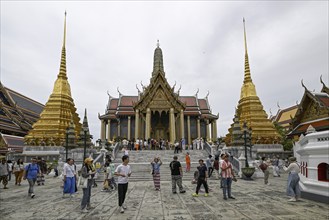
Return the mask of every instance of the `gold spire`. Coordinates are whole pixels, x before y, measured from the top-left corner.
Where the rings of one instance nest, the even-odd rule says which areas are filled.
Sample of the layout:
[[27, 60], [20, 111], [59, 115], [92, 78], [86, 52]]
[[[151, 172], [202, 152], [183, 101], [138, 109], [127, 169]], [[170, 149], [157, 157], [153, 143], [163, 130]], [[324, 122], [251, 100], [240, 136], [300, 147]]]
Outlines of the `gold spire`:
[[60, 78], [66, 79], [67, 81], [66, 66], [66, 51], [65, 47], [66, 41], [66, 14], [67, 14], [65, 10], [64, 27], [64, 34], [63, 38], [62, 53], [61, 57], [60, 70], [58, 76]]
[[244, 78], [243, 85], [241, 89], [240, 99], [250, 96], [257, 96], [255, 86], [252, 81], [250, 71], [249, 65], [249, 61], [247, 49], [246, 31], [245, 26], [245, 20], [243, 17], [244, 32], [244, 36], [245, 54], [245, 63]]
[[[274, 127], [273, 123], [269, 120], [260, 100], [256, 93], [255, 85], [253, 84], [250, 73], [248, 56], [246, 34], [245, 24], [245, 20], [243, 17], [244, 33], [245, 59], [245, 63], [244, 78], [243, 84], [241, 88], [241, 92], [240, 99], [238, 105], [238, 114], [240, 126], [242, 127], [244, 122], [247, 122], [248, 127], [252, 129], [252, 133], [253, 143], [257, 142], [261, 144], [272, 143], [280, 139], [278, 134]], [[232, 125], [228, 132], [230, 132], [227, 137], [230, 137], [232, 134]], [[226, 139], [229, 140], [229, 138]]]
[[50, 140], [53, 140], [55, 144], [59, 146], [62, 145], [65, 139], [65, 135], [66, 129], [69, 125], [72, 118], [75, 126], [75, 134], [77, 138], [80, 132], [81, 128], [80, 119], [76, 112], [76, 108], [72, 98], [71, 93], [70, 85], [67, 79], [66, 64], [66, 52], [65, 48], [66, 38], [66, 13], [65, 11], [64, 28], [64, 33], [60, 66], [60, 70], [54, 85], [53, 91], [48, 100], [40, 116], [40, 118], [32, 127], [32, 129], [25, 138], [26, 142], [31, 145], [36, 145], [40, 144], [40, 140], [44, 140], [48, 145]]
[[251, 82], [252, 82], [251, 76], [250, 73], [249, 62], [247, 48], [246, 32], [245, 25], [245, 20], [243, 17], [244, 33], [244, 37], [245, 53], [245, 70], [244, 83]]
[[157, 48], [155, 49], [154, 56], [153, 68], [152, 77], [156, 75], [159, 71], [164, 74], [163, 59], [162, 51], [159, 44], [159, 40], [157, 40]]

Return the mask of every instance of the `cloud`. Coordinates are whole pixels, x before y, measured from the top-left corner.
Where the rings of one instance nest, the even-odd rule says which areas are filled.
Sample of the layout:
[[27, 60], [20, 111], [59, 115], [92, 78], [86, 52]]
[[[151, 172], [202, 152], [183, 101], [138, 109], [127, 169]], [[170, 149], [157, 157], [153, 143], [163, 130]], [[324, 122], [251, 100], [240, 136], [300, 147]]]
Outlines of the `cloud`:
[[117, 96], [117, 86], [124, 95], [138, 95], [135, 85], [143, 81], [144, 86], [150, 83], [153, 61], [153, 54], [158, 38], [163, 52], [166, 77], [171, 86], [176, 81], [178, 85], [182, 84], [181, 95], [193, 95], [199, 87], [199, 97], [204, 97], [210, 90], [209, 101], [214, 114], [219, 113], [218, 134], [225, 135], [234, 115], [234, 110], [238, 103], [244, 74], [244, 50], [242, 17], [246, 18], [248, 50], [252, 78], [265, 110], [269, 115], [269, 108], [274, 113], [277, 109], [276, 102], [280, 103], [281, 107], [289, 107], [302, 98], [303, 90], [300, 84], [301, 78], [310, 90], [321, 88], [319, 78], [322, 73], [324, 81], [328, 83], [328, 2], [283, 1], [247, 2], [194, 2], [118, 2], [106, 1], [88, 2], [63, 1], [55, 2], [1, 2], [1, 81], [6, 86], [38, 101], [45, 104], [50, 95], [59, 70], [63, 31], [64, 10], [68, 10], [67, 21], [67, 70], [73, 98], [81, 119], [87, 107], [91, 132], [97, 140], [100, 132], [100, 123], [98, 113], [103, 114], [108, 100], [107, 89], [112, 96]]

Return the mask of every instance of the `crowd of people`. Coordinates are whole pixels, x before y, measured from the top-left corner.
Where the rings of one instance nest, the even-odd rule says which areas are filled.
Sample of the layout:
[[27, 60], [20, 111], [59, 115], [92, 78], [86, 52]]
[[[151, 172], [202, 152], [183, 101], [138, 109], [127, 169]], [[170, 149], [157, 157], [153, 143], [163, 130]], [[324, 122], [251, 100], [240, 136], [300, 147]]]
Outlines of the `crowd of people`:
[[[204, 197], [209, 196], [209, 179], [215, 172], [215, 179], [219, 180], [220, 186], [224, 200], [236, 198], [232, 194], [232, 182], [237, 181], [229, 155], [225, 153], [215, 156], [214, 160], [210, 154], [205, 162], [202, 158], [199, 159], [197, 168], [194, 173], [194, 178], [191, 183], [197, 185], [192, 197], [198, 197], [202, 185], [205, 191]], [[92, 208], [90, 202], [91, 192], [91, 188], [96, 186], [95, 177], [101, 168], [95, 165], [92, 158], [87, 158], [83, 161], [83, 165], [79, 173], [72, 157], [68, 158], [63, 167], [63, 197], [73, 197], [81, 185], [83, 194], [81, 202], [81, 212], [88, 212]], [[21, 159], [13, 162], [2, 157], [0, 165], [0, 183], [2, 182], [4, 189], [8, 189], [7, 184], [12, 178], [13, 173], [15, 177], [15, 185], [21, 186], [22, 179], [27, 180], [29, 185], [28, 196], [34, 199], [35, 195], [34, 188], [35, 184], [44, 185], [45, 183], [44, 175], [47, 174], [47, 166], [44, 160], [40, 158], [32, 158], [31, 163], [25, 166]], [[128, 145], [123, 148], [122, 164], [115, 167], [109, 155], [106, 157], [106, 161], [103, 167], [104, 173], [103, 192], [107, 192], [118, 191], [118, 204], [120, 212], [123, 213], [127, 207], [125, 202], [129, 179], [132, 174], [132, 170], [129, 164], [129, 156]], [[264, 184], [269, 185], [269, 166], [273, 166], [273, 177], [280, 177], [281, 169], [289, 173], [287, 187], [287, 195], [291, 197], [288, 201], [292, 202], [296, 201], [300, 198], [299, 179], [298, 173], [301, 171], [295, 157], [289, 158], [289, 166], [280, 162], [279, 158], [275, 157], [271, 160], [263, 156], [258, 167], [264, 174]], [[171, 172], [172, 192], [174, 194], [186, 192], [182, 184], [182, 179], [184, 174], [182, 165], [178, 158], [175, 154], [169, 166]], [[161, 191], [161, 181], [160, 172], [162, 164], [161, 158], [157, 156], [150, 162], [154, 185], [155, 190]], [[185, 172], [191, 172], [191, 159], [190, 154], [187, 150], [185, 157], [186, 164]]]

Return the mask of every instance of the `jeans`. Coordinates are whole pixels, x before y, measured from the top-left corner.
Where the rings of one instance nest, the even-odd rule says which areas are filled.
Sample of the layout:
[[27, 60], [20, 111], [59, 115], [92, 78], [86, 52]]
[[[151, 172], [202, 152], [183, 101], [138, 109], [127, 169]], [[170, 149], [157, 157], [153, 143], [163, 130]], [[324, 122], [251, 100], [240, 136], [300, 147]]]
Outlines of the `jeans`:
[[87, 207], [88, 206], [90, 206], [90, 200], [91, 194], [92, 180], [90, 179], [88, 179], [87, 188], [83, 188], [83, 195], [81, 203], [81, 209], [83, 209]]
[[214, 169], [212, 168], [214, 167], [208, 167], [208, 177], [210, 178]]
[[126, 184], [118, 184], [118, 198], [119, 206], [121, 207], [125, 200], [126, 193], [128, 188], [128, 183], [124, 183]]
[[222, 178], [223, 190], [223, 197], [225, 198], [233, 196], [231, 194], [231, 190], [232, 178]]
[[36, 178], [32, 178], [34, 179], [28, 179], [29, 186], [28, 195], [34, 194], [34, 187], [36, 180]]
[[268, 184], [269, 174], [269, 170], [267, 169], [263, 171], [264, 173], [264, 183], [267, 184]]

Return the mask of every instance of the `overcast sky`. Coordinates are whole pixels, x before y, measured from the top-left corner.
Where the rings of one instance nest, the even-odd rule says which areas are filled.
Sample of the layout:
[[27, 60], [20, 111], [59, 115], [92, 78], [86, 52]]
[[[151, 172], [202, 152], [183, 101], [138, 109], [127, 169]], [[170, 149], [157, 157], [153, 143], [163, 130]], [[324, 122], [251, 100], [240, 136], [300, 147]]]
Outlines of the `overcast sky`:
[[244, 46], [242, 17], [246, 19], [248, 50], [251, 74], [258, 95], [268, 115], [277, 113], [277, 103], [283, 108], [294, 105], [301, 100], [304, 90], [301, 85], [302, 79], [309, 90], [319, 91], [322, 87], [320, 83], [320, 74], [328, 86], [328, 1], [236, 1], [230, 2], [218, 1], [214, 2], [184, 1], [153, 2], [149, 1], [118, 2], [102, 1], [65, 2], [18, 1], [10, 2], [1, 0], [1, 82], [6, 86], [45, 105], [52, 91], [59, 69], [63, 35], [64, 11], [67, 10], [67, 39], [66, 43], [67, 63], [67, 72], [73, 98], [79, 115], [82, 121], [85, 107], [87, 109], [90, 128], [95, 140], [99, 139], [100, 127], [98, 113], [104, 114], [108, 99], [107, 90], [113, 97], [118, 97], [117, 86], [123, 95], [137, 95], [136, 84], [148, 85], [153, 67], [153, 56], [158, 38], [163, 53], [166, 78], [171, 86], [177, 81], [177, 88], [182, 85], [180, 95], [194, 95], [199, 87], [199, 98], [205, 97], [208, 91], [211, 108], [214, 114], [219, 113], [218, 135], [225, 135], [232, 121], [234, 110], [238, 103], [244, 74]]

